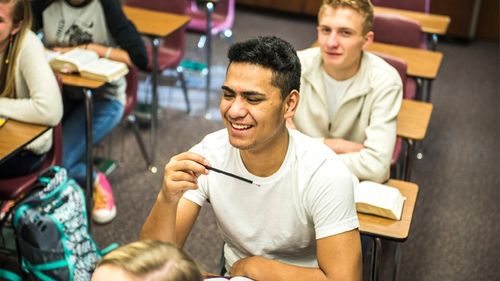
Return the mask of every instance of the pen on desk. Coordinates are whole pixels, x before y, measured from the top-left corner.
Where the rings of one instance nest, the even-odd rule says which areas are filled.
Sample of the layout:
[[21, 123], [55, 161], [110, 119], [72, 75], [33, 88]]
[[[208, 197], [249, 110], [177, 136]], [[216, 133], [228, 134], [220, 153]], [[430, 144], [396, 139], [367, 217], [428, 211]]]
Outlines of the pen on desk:
[[206, 168], [206, 169], [229, 176], [240, 180], [248, 183], [253, 184], [259, 187], [261, 186], [261, 185], [254, 182], [253, 181], [237, 175], [224, 171], [210, 166], [201, 164]]

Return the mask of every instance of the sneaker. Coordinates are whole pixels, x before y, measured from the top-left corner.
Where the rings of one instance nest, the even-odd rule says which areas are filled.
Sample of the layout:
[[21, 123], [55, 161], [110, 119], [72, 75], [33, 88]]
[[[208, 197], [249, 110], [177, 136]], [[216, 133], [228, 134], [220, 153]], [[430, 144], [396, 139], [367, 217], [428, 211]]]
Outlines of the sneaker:
[[116, 216], [116, 208], [112, 191], [111, 186], [108, 181], [106, 177], [102, 172], [98, 172], [94, 184], [94, 207], [92, 212], [92, 216], [95, 222], [103, 224], [112, 221]]

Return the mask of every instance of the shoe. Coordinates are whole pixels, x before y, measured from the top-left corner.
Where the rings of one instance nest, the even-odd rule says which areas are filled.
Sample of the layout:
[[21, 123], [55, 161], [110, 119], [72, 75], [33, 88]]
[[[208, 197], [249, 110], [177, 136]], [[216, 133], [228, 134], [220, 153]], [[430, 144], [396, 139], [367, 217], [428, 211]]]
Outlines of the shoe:
[[108, 181], [106, 177], [102, 172], [98, 172], [94, 184], [94, 207], [92, 212], [92, 216], [95, 222], [103, 224], [107, 223], [113, 220], [116, 216], [116, 208], [113, 195], [111, 186]]

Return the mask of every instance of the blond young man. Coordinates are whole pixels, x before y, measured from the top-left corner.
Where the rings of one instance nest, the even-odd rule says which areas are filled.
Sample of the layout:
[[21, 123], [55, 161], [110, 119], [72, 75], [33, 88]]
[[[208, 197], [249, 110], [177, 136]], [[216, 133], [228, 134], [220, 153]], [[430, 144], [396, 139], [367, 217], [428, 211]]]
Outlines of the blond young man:
[[370, 0], [325, 0], [319, 11], [318, 18], [318, 47], [304, 50], [298, 53], [302, 66], [301, 81], [301, 102], [289, 127], [295, 127], [300, 131], [323, 142], [336, 152], [353, 173], [361, 180], [371, 180], [377, 182], [384, 182], [389, 178], [390, 165], [396, 138], [396, 119], [402, 100], [402, 83], [397, 71], [380, 58], [364, 50], [373, 41], [374, 35], [372, 31], [373, 17], [373, 8]]
[[[293, 47], [287, 42], [275, 37], [260, 37], [232, 45], [228, 53], [229, 62], [220, 103], [220, 110], [226, 128], [208, 135], [189, 151], [173, 156], [165, 167], [163, 187], [142, 230], [141, 237], [169, 241], [183, 246], [203, 204], [210, 202], [225, 244], [224, 251], [226, 269], [231, 276], [245, 276], [255, 280], [308, 280], [361, 280], [361, 254], [357, 215], [354, 207], [352, 174], [328, 147], [316, 144], [315, 140], [295, 130], [287, 130], [286, 119], [292, 118], [299, 101], [300, 75], [300, 62]], [[246, 178], [259, 184], [251, 184], [220, 173], [209, 172], [208, 165]]]

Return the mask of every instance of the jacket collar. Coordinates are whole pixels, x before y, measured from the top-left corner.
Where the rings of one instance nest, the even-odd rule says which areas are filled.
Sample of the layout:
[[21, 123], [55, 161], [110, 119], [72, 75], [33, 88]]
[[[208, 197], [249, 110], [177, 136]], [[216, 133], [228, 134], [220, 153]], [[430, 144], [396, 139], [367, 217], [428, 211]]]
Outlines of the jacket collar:
[[[366, 83], [369, 73], [369, 58], [370, 54], [363, 51], [361, 65], [351, 85], [348, 89], [346, 95], [341, 102], [342, 104], [348, 101], [370, 93], [370, 83]], [[310, 83], [314, 89], [315, 92], [320, 93], [324, 92], [324, 85], [322, 75], [322, 59], [319, 47], [316, 47], [312, 56], [308, 58], [308, 62], [304, 64], [305, 66], [302, 72], [303, 79]], [[321, 94], [321, 98], [326, 105], [326, 98]]]

